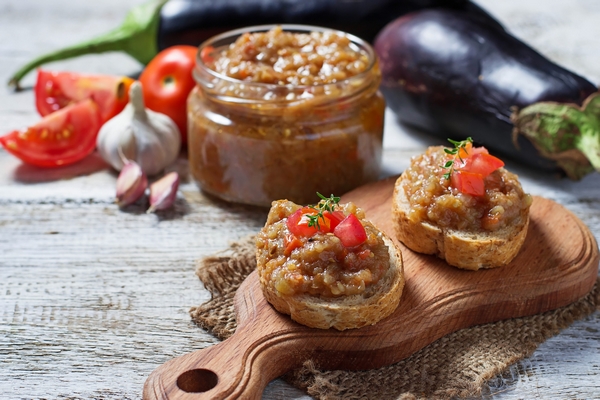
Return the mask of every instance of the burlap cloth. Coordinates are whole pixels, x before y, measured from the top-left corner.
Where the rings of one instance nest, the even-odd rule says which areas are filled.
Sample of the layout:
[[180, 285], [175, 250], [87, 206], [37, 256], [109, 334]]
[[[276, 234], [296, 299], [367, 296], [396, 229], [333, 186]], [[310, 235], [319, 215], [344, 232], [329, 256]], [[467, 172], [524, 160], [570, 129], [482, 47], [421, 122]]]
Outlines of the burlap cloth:
[[[309, 395], [321, 399], [403, 399], [467, 397], [484, 395], [490, 390], [487, 381], [501, 373], [510, 365], [532, 354], [537, 346], [575, 321], [591, 314], [598, 308], [600, 301], [599, 279], [590, 293], [575, 303], [546, 313], [467, 328], [448, 335], [429, 345], [408, 358], [390, 366], [368, 371], [326, 371], [317, 369], [309, 360], [302, 368], [288, 373], [284, 378], [293, 385], [307, 391]], [[236, 290], [245, 278], [256, 267], [253, 238], [247, 238], [234, 244], [226, 251], [199, 261], [196, 273], [212, 296], [211, 300], [190, 310], [191, 317], [196, 323], [221, 339], [225, 339], [233, 334], [236, 328], [233, 299]]]

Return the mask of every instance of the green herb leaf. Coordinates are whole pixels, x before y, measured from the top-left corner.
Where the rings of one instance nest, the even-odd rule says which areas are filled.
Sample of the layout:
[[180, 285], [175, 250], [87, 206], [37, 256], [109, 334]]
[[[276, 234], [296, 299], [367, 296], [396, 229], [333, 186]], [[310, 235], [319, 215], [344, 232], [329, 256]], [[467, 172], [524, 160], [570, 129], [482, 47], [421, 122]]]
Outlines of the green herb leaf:
[[313, 210], [319, 211], [314, 215], [306, 215], [308, 219], [308, 227], [315, 227], [320, 230], [320, 225], [319, 220], [325, 220], [324, 211], [334, 212], [335, 208], [339, 203], [340, 197], [335, 196], [332, 194], [328, 197], [323, 196], [321, 193], [317, 192], [318, 197], [322, 200], [314, 206], [310, 206]]
[[[473, 143], [472, 137], [468, 137], [468, 138], [462, 141], [456, 141], [451, 139], [447, 139], [450, 143], [454, 145], [454, 148], [448, 149], [450, 148], [444, 148], [444, 152], [447, 154], [457, 156], [461, 162], [463, 161], [461, 157], [459, 152], [461, 148], [465, 149], [468, 143]], [[446, 169], [449, 168], [451, 169], [442, 176], [446, 179], [449, 180], [454, 168], [453, 169], [455, 159], [453, 159], [446, 162], [442, 167]]]

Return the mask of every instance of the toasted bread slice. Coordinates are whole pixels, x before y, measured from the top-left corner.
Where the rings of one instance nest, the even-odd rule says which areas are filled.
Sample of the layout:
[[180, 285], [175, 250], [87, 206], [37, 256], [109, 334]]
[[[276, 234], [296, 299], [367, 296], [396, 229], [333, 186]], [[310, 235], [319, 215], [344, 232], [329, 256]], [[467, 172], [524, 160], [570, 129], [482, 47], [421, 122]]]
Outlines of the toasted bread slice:
[[510, 263], [518, 253], [526, 237], [529, 221], [529, 208], [522, 209], [519, 216], [509, 225], [496, 231], [484, 231], [472, 232], [441, 228], [427, 221], [413, 221], [409, 218], [410, 204], [402, 184], [411, 184], [401, 175], [396, 182], [394, 190], [392, 210], [395, 224], [397, 238], [410, 249], [416, 252], [435, 255], [445, 260], [449, 264], [462, 269], [474, 270], [498, 267]]
[[374, 324], [391, 314], [398, 306], [403, 290], [405, 280], [401, 253], [397, 246], [384, 233], [380, 233], [388, 249], [390, 258], [388, 271], [376, 284], [369, 287], [362, 294], [329, 298], [324, 298], [307, 294], [286, 296], [277, 291], [266, 276], [259, 272], [265, 266], [258, 265], [261, 287], [266, 298], [279, 312], [290, 315], [292, 319], [299, 323], [310, 327], [323, 329], [334, 328], [338, 330], [343, 330], [361, 327]]

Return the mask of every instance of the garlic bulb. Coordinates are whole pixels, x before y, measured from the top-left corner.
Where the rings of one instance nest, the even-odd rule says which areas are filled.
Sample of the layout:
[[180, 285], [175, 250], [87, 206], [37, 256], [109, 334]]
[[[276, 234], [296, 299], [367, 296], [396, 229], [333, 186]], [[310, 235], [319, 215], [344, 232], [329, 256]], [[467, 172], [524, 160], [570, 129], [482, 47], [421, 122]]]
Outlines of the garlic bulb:
[[181, 148], [181, 135], [175, 123], [167, 116], [145, 108], [141, 84], [137, 81], [131, 85], [129, 92], [130, 100], [122, 112], [105, 123], [98, 134], [97, 147], [103, 159], [120, 172], [127, 160], [132, 160], [138, 163], [141, 168], [147, 175], [151, 176], [159, 173], [167, 166], [175, 161]]

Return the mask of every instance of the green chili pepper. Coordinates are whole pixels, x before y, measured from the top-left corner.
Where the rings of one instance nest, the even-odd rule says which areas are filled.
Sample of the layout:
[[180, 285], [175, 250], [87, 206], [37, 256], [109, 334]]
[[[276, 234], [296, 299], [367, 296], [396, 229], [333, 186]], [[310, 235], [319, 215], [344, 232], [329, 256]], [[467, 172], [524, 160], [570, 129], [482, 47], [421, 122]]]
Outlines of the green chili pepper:
[[[14, 74], [8, 84], [18, 88], [19, 81], [30, 71], [45, 63], [92, 53], [115, 51], [125, 52], [143, 64], [147, 64], [160, 50], [178, 44], [198, 45], [215, 34], [249, 25], [279, 24], [285, 21], [290, 24], [306, 24], [323, 26], [348, 32], [369, 41], [373, 40], [381, 28], [397, 17], [426, 7], [449, 6], [467, 9], [477, 14], [486, 14], [466, 0], [423, 0], [377, 1], [373, 4], [373, 0], [353, 0], [349, 1], [331, 0], [308, 1], [304, 0], [211, 0], [153, 0], [153, 2], [136, 7], [130, 11], [120, 27], [106, 34], [86, 42], [44, 55], [30, 62]], [[352, 13], [348, 12], [348, 3], [352, 3]]]
[[76, 57], [81, 55], [114, 51], [125, 52], [143, 64], [147, 64], [159, 51], [156, 38], [159, 27], [160, 10], [167, 0], [157, 0], [132, 8], [127, 14], [121, 26], [107, 33], [87, 41], [43, 55], [31, 61], [18, 70], [9, 80], [8, 85], [18, 90], [20, 80], [28, 73], [40, 65], [50, 62]]

